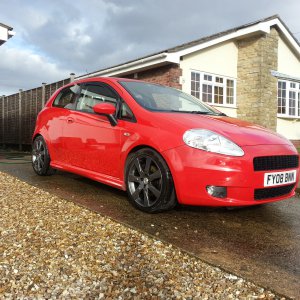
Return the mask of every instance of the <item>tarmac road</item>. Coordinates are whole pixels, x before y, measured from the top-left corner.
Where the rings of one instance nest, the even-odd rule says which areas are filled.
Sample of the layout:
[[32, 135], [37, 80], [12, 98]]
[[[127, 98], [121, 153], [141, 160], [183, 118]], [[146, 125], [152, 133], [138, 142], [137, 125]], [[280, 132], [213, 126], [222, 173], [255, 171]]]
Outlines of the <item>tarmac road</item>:
[[79, 176], [58, 171], [55, 176], [45, 177], [38, 177], [33, 171], [29, 162], [29, 158], [16, 155], [7, 156], [7, 153], [0, 152], [0, 171], [6, 172], [19, 178], [24, 181], [112, 218], [120, 222], [157, 237], [162, 240], [177, 246], [195, 255], [205, 261], [248, 279], [258, 284], [271, 289], [290, 298], [300, 299], [300, 197], [295, 197], [288, 200], [270, 204], [247, 208], [230, 210], [223, 208], [183, 207], [181, 206], [170, 212], [153, 215], [149, 215], [136, 210], [127, 202], [126, 193]]

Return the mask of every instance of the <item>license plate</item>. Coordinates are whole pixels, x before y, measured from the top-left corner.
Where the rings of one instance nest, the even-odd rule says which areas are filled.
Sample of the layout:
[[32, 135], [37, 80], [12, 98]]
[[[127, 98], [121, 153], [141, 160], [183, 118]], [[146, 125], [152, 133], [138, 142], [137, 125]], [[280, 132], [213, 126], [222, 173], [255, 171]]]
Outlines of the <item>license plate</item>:
[[290, 170], [292, 171], [279, 172], [265, 173], [264, 176], [264, 185], [265, 187], [270, 186], [275, 186], [287, 184], [296, 182], [296, 170]]

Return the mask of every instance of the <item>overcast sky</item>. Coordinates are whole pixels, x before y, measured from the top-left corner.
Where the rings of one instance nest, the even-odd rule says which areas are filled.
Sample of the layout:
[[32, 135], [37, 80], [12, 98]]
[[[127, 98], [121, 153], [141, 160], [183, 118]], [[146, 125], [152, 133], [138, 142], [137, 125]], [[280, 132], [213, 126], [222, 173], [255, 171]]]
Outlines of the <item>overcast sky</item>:
[[299, 18], [300, 0], [213, 0], [207, 1], [197, 0], [52, 0], [0, 0], [0, 22], [13, 27], [16, 35], [0, 47], [0, 95], [16, 93], [21, 88], [25, 90], [39, 86], [44, 82], [50, 83], [68, 77], [71, 72], [80, 75], [124, 62], [148, 54], [187, 42], [276, 14], [279, 14], [296, 38], [300, 39], [300, 23]]

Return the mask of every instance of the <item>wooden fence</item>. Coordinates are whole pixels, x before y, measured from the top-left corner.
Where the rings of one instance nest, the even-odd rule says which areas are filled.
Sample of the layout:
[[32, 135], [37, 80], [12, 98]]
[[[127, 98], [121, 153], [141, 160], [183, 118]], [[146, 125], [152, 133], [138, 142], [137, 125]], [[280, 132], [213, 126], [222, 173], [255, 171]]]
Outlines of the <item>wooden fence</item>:
[[55, 90], [68, 83], [75, 78], [73, 73], [71, 77], [51, 84], [44, 84], [40, 87], [25, 91], [20, 90], [19, 93], [7, 96], [0, 96], [0, 143], [2, 146], [9, 145], [18, 145], [21, 150], [23, 145], [30, 145], [32, 136], [34, 130], [36, 118], [46, 102]]

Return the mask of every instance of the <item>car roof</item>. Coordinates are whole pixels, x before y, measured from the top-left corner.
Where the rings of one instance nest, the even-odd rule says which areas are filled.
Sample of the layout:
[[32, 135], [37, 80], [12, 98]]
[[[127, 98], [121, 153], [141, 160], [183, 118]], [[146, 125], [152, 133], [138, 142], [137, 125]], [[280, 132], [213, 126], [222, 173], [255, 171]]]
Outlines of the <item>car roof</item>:
[[96, 81], [109, 82], [114, 82], [125, 81], [129, 81], [142, 82], [139, 80], [126, 78], [110, 77], [91, 77], [83, 79], [79, 80], [75, 80], [75, 81], [71, 83], [80, 83]]

